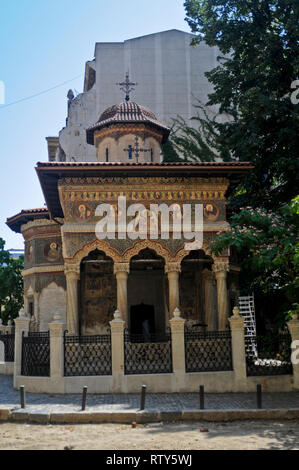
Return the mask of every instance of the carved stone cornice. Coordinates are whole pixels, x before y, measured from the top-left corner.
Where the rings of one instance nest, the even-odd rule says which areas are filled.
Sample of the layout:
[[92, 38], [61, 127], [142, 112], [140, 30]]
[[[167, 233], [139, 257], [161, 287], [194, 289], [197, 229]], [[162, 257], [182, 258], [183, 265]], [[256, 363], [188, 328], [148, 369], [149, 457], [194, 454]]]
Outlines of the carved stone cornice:
[[22, 272], [22, 276], [24, 277], [27, 277], [32, 275], [42, 273], [46, 273], [63, 272], [65, 268], [64, 265], [56, 265], [52, 266], [38, 266], [26, 269], [25, 268]]
[[[22, 232], [28, 229], [37, 227], [46, 226], [57, 226], [57, 223], [52, 220], [46, 219], [38, 219], [30, 221], [25, 224], [21, 225], [21, 232]], [[60, 222], [63, 223], [63, 219], [59, 218], [61, 219], [56, 219]]]

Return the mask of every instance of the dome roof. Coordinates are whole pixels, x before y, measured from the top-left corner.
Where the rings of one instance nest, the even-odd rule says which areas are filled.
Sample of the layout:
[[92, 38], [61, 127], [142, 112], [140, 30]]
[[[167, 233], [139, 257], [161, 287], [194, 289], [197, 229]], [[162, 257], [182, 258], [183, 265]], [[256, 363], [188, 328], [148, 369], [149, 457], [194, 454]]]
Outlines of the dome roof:
[[127, 121], [128, 120], [146, 120], [147, 118], [152, 119], [157, 121], [155, 114], [147, 108], [138, 104], [134, 102], [121, 102], [120, 104], [111, 106], [104, 111], [100, 116], [98, 122], [102, 122], [108, 119], [123, 120]]
[[158, 121], [154, 113], [149, 109], [134, 102], [122, 102], [117, 105], [114, 105], [106, 109], [100, 116], [97, 122], [86, 130], [87, 138], [87, 143], [92, 144], [94, 143], [93, 138], [95, 130], [98, 130], [109, 125], [119, 123], [144, 123], [158, 128], [163, 133], [163, 143], [167, 140], [170, 130], [168, 127]]

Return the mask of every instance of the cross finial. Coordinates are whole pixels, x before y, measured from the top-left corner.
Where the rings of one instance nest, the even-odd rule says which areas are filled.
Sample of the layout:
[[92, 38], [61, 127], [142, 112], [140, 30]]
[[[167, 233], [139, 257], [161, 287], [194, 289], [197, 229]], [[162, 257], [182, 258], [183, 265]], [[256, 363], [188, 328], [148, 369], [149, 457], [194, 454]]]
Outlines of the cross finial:
[[125, 77], [125, 81], [123, 82], [117, 83], [117, 85], [120, 85], [120, 90], [124, 92], [126, 94], [125, 99], [128, 102], [130, 99], [130, 93], [136, 89], [132, 87], [137, 85], [137, 83], [131, 82], [130, 81], [129, 76], [129, 72], [127, 72]]
[[128, 152], [129, 158], [130, 159], [132, 159], [132, 155], [134, 151], [135, 153], [136, 161], [138, 164], [139, 154], [141, 152], [143, 153], [151, 151], [151, 149], [140, 148], [139, 143], [138, 137], [136, 135], [135, 137], [135, 147], [132, 147], [132, 145], [128, 145], [128, 148], [122, 149], [127, 152]]

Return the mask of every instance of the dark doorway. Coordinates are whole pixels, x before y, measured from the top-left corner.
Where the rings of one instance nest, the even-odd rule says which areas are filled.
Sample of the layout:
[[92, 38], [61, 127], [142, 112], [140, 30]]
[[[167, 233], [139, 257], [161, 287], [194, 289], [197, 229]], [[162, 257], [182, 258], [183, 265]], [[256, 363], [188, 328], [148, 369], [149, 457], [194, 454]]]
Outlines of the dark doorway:
[[144, 335], [145, 339], [149, 339], [150, 335], [155, 334], [155, 310], [153, 305], [147, 305], [142, 303], [138, 305], [131, 306], [130, 313], [130, 333], [134, 335], [134, 334], [139, 335]]

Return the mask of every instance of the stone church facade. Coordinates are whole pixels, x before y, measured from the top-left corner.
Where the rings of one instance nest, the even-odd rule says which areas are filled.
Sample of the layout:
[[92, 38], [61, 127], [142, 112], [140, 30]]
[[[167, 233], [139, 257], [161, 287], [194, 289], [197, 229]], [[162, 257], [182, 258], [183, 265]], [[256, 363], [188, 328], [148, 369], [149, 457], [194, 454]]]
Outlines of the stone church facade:
[[[230, 310], [237, 294], [238, 267], [232, 263], [228, 251], [216, 258], [209, 253], [209, 245], [218, 232], [227, 229], [225, 202], [228, 193], [251, 168], [250, 163], [160, 163], [160, 145], [168, 138], [169, 128], [157, 120], [153, 112], [137, 103], [126, 101], [105, 110], [96, 123], [86, 130], [86, 139], [96, 147], [97, 162], [38, 162], [36, 169], [47, 204], [47, 209], [34, 209], [21, 212], [7, 221], [12, 230], [22, 232], [25, 240], [25, 266], [23, 271], [25, 292], [25, 310], [39, 331], [45, 331], [54, 314], [59, 313], [65, 322], [69, 333], [79, 335], [105, 334], [115, 310], [119, 310], [129, 330], [135, 334], [142, 334], [142, 322], [148, 320], [151, 333], [164, 334], [175, 309], [179, 307], [188, 324], [199, 324], [211, 331], [226, 329]], [[125, 197], [127, 206], [140, 203], [146, 212], [147, 224], [151, 224], [151, 204], [177, 208], [182, 214], [184, 204], [203, 205], [203, 243], [200, 250], [186, 250], [184, 237], [174, 238], [170, 227], [169, 237], [164, 237], [161, 232], [160, 213], [157, 219], [157, 236], [153, 239], [146, 234], [133, 238], [128, 232], [119, 237], [120, 229], [116, 223], [116, 236], [99, 239], [96, 233], [97, 224], [101, 218], [97, 214], [97, 207], [102, 204], [108, 204], [118, 216], [118, 200], [120, 196]]]
[[[15, 389], [24, 384], [29, 392], [80, 393], [85, 385], [91, 393], [136, 393], [144, 383], [150, 392], [198, 392], [199, 382], [209, 392], [246, 392], [255, 390], [257, 381], [271, 369], [272, 360], [266, 365], [255, 357], [247, 356], [244, 332], [244, 319], [237, 308], [239, 268], [233, 252], [226, 250], [216, 257], [210, 250], [211, 242], [229, 227], [226, 210], [226, 201], [232, 191], [252, 168], [251, 162], [161, 162], [161, 145], [167, 141], [170, 131], [166, 117], [168, 96], [170, 107], [181, 98], [184, 109], [191, 82], [189, 35], [179, 32], [166, 32], [132, 41], [130, 47], [97, 45], [95, 62], [87, 64], [84, 94], [75, 99], [69, 91], [68, 122], [59, 139], [48, 137], [49, 161], [37, 163], [36, 169], [47, 207], [25, 210], [7, 219], [8, 227], [23, 235], [25, 244], [24, 278], [24, 308], [14, 322], [16, 331], [2, 338], [5, 343], [7, 364], [0, 365], [0, 372], [13, 373]], [[121, 87], [125, 94], [125, 101], [111, 100], [107, 92], [105, 109], [100, 109], [105, 100], [99, 102], [96, 90], [106, 82], [100, 79], [99, 57], [111, 49], [119, 51], [125, 67], [135, 65], [141, 50], [147, 63], [153, 53], [157, 76], [154, 82], [155, 93], [144, 77], [143, 91], [148, 88], [151, 98], [158, 106], [148, 107], [148, 99], [141, 102], [129, 101], [132, 84], [127, 76]], [[263, 377], [263, 383], [270, 392], [299, 389], [299, 369], [288, 360], [274, 361], [273, 376]], [[176, 76], [170, 65], [168, 72], [179, 85], [162, 94], [163, 54], [167, 54], [167, 38], [175, 43], [187, 69]], [[293, 339], [299, 339], [298, 319], [294, 319], [288, 324]], [[111, 80], [120, 81], [120, 77], [111, 66]], [[169, 54], [170, 59], [173, 45], [170, 41]], [[186, 93], [180, 90], [187, 83]]]

